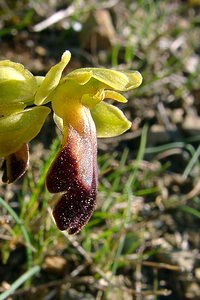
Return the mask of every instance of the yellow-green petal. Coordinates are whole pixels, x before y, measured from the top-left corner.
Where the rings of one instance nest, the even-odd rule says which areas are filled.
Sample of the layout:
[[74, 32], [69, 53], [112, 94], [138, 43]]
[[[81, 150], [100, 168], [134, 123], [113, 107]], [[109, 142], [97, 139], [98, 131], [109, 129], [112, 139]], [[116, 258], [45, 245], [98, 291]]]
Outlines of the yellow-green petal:
[[63, 119], [58, 116], [54, 113], [53, 116], [54, 121], [56, 125], [62, 133], [63, 129]]
[[50, 109], [46, 107], [34, 107], [15, 114], [9, 115], [10, 116], [0, 118], [0, 157], [4, 157], [8, 155], [17, 151], [23, 144], [28, 142], [34, 138], [38, 134], [41, 129], [46, 118], [50, 111]]
[[97, 132], [97, 137], [102, 138], [118, 136], [127, 130], [131, 127], [131, 124], [120, 109], [110, 104], [103, 102], [102, 102], [98, 104], [92, 109], [91, 108], [91, 113], [95, 123]]
[[131, 71], [125, 72], [100, 68], [81, 68], [83, 69], [79, 69], [75, 70], [68, 75], [72, 76], [73, 74], [74, 78], [76, 74], [80, 74], [82, 71], [84, 75], [87, 72], [92, 72], [92, 77], [105, 85], [105, 88], [109, 88], [120, 91], [127, 91], [131, 89], [136, 88], [142, 83], [142, 78], [141, 74], [137, 71]]
[[35, 99], [35, 103], [36, 105], [40, 105], [44, 103], [46, 99], [52, 91], [56, 88], [60, 81], [62, 74], [63, 71], [67, 65], [70, 60], [71, 56], [71, 54], [69, 51], [65, 51], [63, 54], [59, 63], [52, 67], [46, 75], [43, 81], [36, 94]]
[[122, 95], [117, 92], [116, 92], [112, 90], [106, 90], [104, 93], [104, 99], [109, 98], [115, 100], [119, 102], [126, 103], [127, 101], [127, 99]]
[[22, 102], [26, 103], [32, 101], [36, 92], [37, 86], [36, 80], [32, 74], [21, 64], [17, 63], [8, 60], [0, 61], [0, 104], [4, 104]]
[[39, 88], [44, 80], [45, 77], [43, 76], [35, 76], [35, 77], [37, 84], [38, 89]]
[[136, 71], [129, 71], [125, 72], [123, 71], [120, 73], [122, 73], [128, 77], [129, 79], [129, 81], [124, 91], [126, 91], [139, 87], [142, 83], [142, 79], [143, 81], [142, 74], [141, 76], [140, 72]]
[[92, 95], [93, 94], [83, 94], [83, 96], [81, 98], [81, 103], [85, 106], [91, 109], [92, 108], [98, 103], [102, 101], [105, 97], [105, 91], [103, 90], [98, 90], [96, 94]]
[[68, 79], [66, 80], [71, 79], [72, 79], [76, 81], [78, 83], [82, 85], [86, 84], [91, 78], [93, 74], [92, 75], [92, 71], [88, 71], [84, 69], [79, 69], [75, 70], [69, 73], [63, 80]]

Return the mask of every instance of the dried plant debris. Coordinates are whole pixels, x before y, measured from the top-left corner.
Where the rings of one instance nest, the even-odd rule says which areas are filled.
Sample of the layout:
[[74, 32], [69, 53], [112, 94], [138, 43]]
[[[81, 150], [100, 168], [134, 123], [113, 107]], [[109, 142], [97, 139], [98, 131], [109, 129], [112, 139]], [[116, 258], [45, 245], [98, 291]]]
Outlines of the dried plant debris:
[[[128, 91], [126, 96], [131, 101], [118, 103], [129, 120], [134, 120], [127, 133], [114, 139], [100, 140], [98, 144], [99, 188], [96, 210], [88, 225], [76, 236], [59, 233], [52, 221], [50, 208], [50, 196], [42, 187], [45, 183], [44, 173], [50, 166], [56, 154], [66, 160], [72, 154], [69, 148], [66, 155], [65, 147], [59, 150], [59, 142], [53, 144], [51, 151], [47, 153], [47, 148], [52, 140], [53, 123], [49, 123], [49, 130], [41, 134], [34, 144], [29, 144], [32, 163], [25, 180], [8, 186], [4, 184], [0, 187], [0, 195], [20, 217], [21, 223], [17, 223], [12, 215], [0, 205], [0, 293], [9, 290], [11, 284], [26, 271], [27, 261], [42, 268], [38, 275], [32, 277], [30, 282], [14, 291], [13, 299], [99, 299], [170, 300], [174, 299], [199, 300], [200, 263], [199, 238], [200, 215], [199, 210], [200, 183], [199, 142], [200, 99], [199, 84], [200, 80], [199, 13], [199, 1], [88, 1], [73, 1], [68, 5], [62, 0], [58, 1], [17, 1], [13, 2], [3, 1], [0, 8], [3, 13], [0, 23], [1, 43], [0, 58], [20, 62], [34, 73], [44, 75], [50, 67], [56, 63], [64, 49], [69, 48], [73, 55], [70, 68], [95, 67], [103, 66], [122, 69], [135, 69], [140, 71], [144, 79], [143, 85], [132, 92]], [[71, 199], [63, 189], [59, 195], [62, 199], [55, 207], [55, 213]], [[141, 147], [141, 136], [144, 124], [148, 125], [146, 144]], [[46, 182], [59, 178], [57, 164], [52, 164], [53, 173]], [[60, 227], [71, 226], [71, 231], [80, 229], [83, 225], [73, 220], [72, 226], [61, 223]], [[89, 193], [79, 173], [75, 178], [83, 188], [83, 193]], [[17, 175], [4, 173], [5, 181], [12, 181]], [[30, 242], [25, 241], [21, 229], [23, 225], [29, 236]], [[92, 212], [95, 202], [87, 202]], [[19, 164], [21, 174], [25, 166], [24, 162]], [[33, 147], [39, 147], [40, 151], [32, 151]], [[43, 152], [43, 142], [45, 142], [45, 152]], [[92, 193], [97, 193], [93, 185]], [[68, 168], [61, 171], [68, 173]], [[5, 161], [3, 167], [5, 173]], [[91, 194], [87, 194], [89, 200]]]

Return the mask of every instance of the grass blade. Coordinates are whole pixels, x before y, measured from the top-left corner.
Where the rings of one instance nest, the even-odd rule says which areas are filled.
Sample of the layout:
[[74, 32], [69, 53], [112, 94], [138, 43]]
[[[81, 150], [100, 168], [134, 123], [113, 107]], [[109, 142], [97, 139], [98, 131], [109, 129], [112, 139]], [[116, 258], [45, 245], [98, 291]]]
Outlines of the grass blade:
[[184, 212], [188, 213], [200, 219], [200, 212], [197, 210], [191, 207], [187, 206], [180, 206], [179, 209]]
[[0, 196], [0, 205], [5, 208], [8, 212], [13, 218], [17, 224], [20, 228], [21, 231], [26, 245], [27, 263], [27, 269], [30, 269], [32, 265], [32, 247], [28, 232], [27, 231], [24, 226], [22, 222], [18, 216], [15, 212], [9, 205], [10, 204], [6, 203]]
[[29, 279], [40, 271], [40, 267], [39, 266], [35, 266], [26, 272], [21, 276], [10, 286], [9, 290], [7, 290], [0, 295], [0, 300], [3, 300], [10, 296], [16, 289]]
[[[127, 195], [128, 200], [126, 213], [125, 218], [124, 226], [126, 229], [126, 227], [130, 221], [131, 215], [131, 205], [132, 199], [131, 201], [132, 192], [132, 188], [134, 183], [136, 179], [139, 162], [142, 160], [145, 153], [146, 143], [147, 139], [148, 127], [146, 124], [143, 128], [141, 137], [139, 150], [136, 159], [136, 166], [134, 170], [130, 175], [125, 188], [125, 192]], [[125, 241], [126, 235], [123, 235], [120, 239], [119, 245], [116, 252], [115, 261], [113, 264], [112, 271], [112, 275], [115, 275], [118, 267], [118, 261], [123, 249]]]

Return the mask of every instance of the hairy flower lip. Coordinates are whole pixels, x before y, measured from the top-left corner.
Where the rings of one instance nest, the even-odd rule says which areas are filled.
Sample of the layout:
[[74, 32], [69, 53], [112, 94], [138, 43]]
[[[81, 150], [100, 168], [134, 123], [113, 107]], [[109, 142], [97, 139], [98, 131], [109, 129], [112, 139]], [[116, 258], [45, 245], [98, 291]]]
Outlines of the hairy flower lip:
[[55, 220], [58, 227], [61, 231], [67, 230], [69, 234], [73, 234], [78, 233], [89, 220], [96, 206], [96, 200], [97, 190], [95, 173], [94, 171], [92, 183], [90, 188], [84, 186], [79, 183], [72, 187], [66, 192], [61, 194], [53, 210], [53, 215]]
[[[59, 197], [53, 211], [54, 218], [57, 225], [60, 230], [67, 230], [69, 234], [78, 233], [81, 229], [88, 221], [94, 210], [96, 205], [97, 183], [97, 165], [96, 161], [97, 151], [96, 132], [94, 124], [90, 114], [89, 110], [80, 104], [81, 106], [82, 118], [81, 122], [75, 118], [72, 122], [76, 128], [73, 127], [70, 123], [64, 126], [64, 134], [62, 146], [51, 166], [46, 177], [46, 185], [48, 190], [52, 193], [60, 193]], [[76, 127], [75, 119], [77, 123]]]

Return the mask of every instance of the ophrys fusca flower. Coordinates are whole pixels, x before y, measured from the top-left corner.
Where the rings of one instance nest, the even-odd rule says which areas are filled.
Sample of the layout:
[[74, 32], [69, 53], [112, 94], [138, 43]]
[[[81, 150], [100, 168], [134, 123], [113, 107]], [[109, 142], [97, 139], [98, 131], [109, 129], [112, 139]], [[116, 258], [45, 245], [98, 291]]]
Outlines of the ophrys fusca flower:
[[137, 87], [142, 83], [142, 77], [138, 71], [123, 72], [101, 68], [87, 68], [77, 69], [71, 72], [66, 76], [62, 78], [62, 73], [69, 61], [71, 56], [70, 52], [66, 51], [62, 56], [61, 61], [50, 69], [45, 78], [41, 78], [41, 84], [36, 93], [35, 100], [35, 105], [43, 105], [51, 100], [54, 113], [54, 120], [61, 131], [63, 136], [61, 147], [48, 172], [46, 180], [46, 184], [49, 191], [58, 195], [58, 200], [52, 212], [59, 230], [67, 230], [69, 234], [78, 233], [88, 221], [95, 208], [96, 203], [97, 183], [97, 164], [96, 160], [97, 152], [97, 137], [113, 137], [123, 133], [130, 128], [131, 124], [127, 119], [120, 109], [104, 101], [106, 99], [112, 99], [121, 102], [127, 102], [126, 98], [117, 92], [124, 92]]

